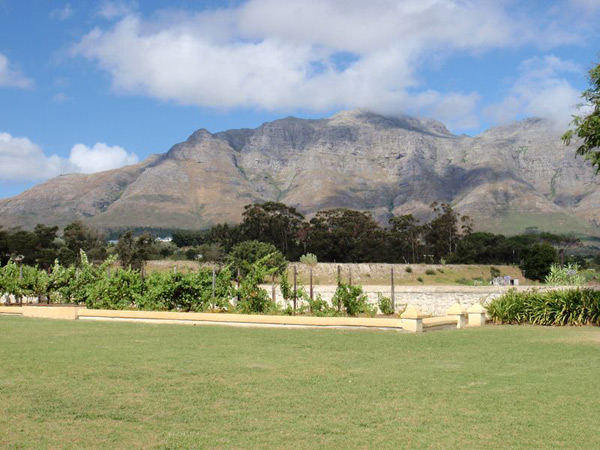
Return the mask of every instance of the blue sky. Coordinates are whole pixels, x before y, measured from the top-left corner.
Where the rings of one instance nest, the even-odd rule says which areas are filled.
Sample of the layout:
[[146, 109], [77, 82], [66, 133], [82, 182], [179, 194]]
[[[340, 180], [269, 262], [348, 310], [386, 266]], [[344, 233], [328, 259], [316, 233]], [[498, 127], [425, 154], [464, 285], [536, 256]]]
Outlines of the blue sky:
[[326, 117], [341, 109], [364, 108], [387, 114], [414, 114], [440, 119], [455, 133], [475, 134], [491, 126], [530, 116], [549, 117], [559, 129], [565, 128], [581, 91], [587, 86], [586, 71], [600, 59], [600, 0], [518, 1], [426, 0], [363, 0], [133, 1], [96, 1], [0, 0], [0, 197], [11, 196], [60, 173], [101, 171], [142, 160], [150, 154], [164, 152], [199, 128], [219, 131], [230, 128], [255, 127], [266, 121], [290, 115], [302, 117]]

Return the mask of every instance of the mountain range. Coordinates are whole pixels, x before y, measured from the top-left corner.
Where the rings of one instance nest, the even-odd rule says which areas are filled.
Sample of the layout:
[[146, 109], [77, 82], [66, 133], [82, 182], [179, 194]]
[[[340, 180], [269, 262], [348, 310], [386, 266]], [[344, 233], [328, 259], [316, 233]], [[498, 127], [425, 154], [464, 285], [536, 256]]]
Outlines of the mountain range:
[[214, 133], [202, 128], [164, 154], [154, 155], [139, 164], [99, 173], [63, 175], [40, 184], [16, 196], [0, 200], [0, 225], [30, 228], [39, 223], [63, 225], [79, 219], [104, 229], [147, 228], [178, 229], [199, 229], [223, 222], [235, 223], [240, 221], [244, 205], [267, 200], [278, 201], [294, 207], [309, 216], [319, 210], [340, 207], [369, 211], [384, 224], [392, 215], [411, 213], [426, 218], [434, 201], [451, 203], [456, 210], [471, 217], [477, 229], [512, 234], [533, 226], [550, 231], [600, 236], [600, 178], [582, 158], [575, 156], [574, 147], [564, 145], [551, 122], [536, 117], [493, 128], [475, 136], [454, 135], [439, 121], [406, 116], [391, 117], [360, 110], [339, 112], [328, 118], [313, 120], [290, 117], [266, 123], [255, 129], [238, 129]]

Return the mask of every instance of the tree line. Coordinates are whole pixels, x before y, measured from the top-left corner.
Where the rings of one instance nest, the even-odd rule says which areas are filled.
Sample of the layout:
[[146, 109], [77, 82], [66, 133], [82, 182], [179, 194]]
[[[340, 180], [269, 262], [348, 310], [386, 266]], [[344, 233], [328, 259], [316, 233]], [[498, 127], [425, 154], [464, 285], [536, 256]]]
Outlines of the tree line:
[[[468, 216], [460, 215], [449, 204], [434, 202], [431, 206], [431, 220], [422, 222], [410, 214], [392, 216], [386, 226], [381, 225], [370, 213], [340, 208], [319, 211], [309, 220], [293, 207], [277, 202], [253, 203], [246, 206], [239, 224], [218, 224], [207, 230], [179, 230], [172, 233], [173, 243], [158, 243], [149, 231], [136, 236], [132, 230], [122, 233], [116, 246], [109, 246], [101, 232], [81, 222], [75, 222], [66, 226], [61, 234], [56, 226], [37, 225], [32, 231], [17, 229], [0, 229], [0, 259], [3, 265], [10, 259], [21, 258], [25, 264], [47, 269], [57, 260], [64, 265], [78, 265], [80, 250], [85, 251], [91, 261], [101, 261], [111, 254], [116, 254], [124, 267], [142, 268], [145, 261], [150, 259], [185, 258], [192, 260], [222, 262], [234, 260], [241, 261], [247, 252], [263, 256], [270, 251], [277, 251], [284, 260], [297, 261], [303, 255], [311, 253], [321, 262], [357, 263], [368, 262], [397, 263], [515, 264], [520, 266], [529, 278], [543, 278], [551, 264], [556, 262], [565, 263], [571, 249], [581, 244], [577, 238], [532, 230], [523, 234], [512, 236], [473, 231], [473, 222]], [[249, 242], [269, 243], [268, 247], [258, 247]]]

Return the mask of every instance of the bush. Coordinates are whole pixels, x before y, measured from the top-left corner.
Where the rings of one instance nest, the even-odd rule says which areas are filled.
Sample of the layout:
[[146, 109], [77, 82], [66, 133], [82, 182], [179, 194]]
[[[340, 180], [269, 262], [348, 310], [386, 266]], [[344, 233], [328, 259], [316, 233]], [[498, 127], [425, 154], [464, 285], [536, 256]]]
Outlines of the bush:
[[579, 266], [576, 264], [568, 264], [565, 266], [561, 266], [556, 264], [552, 264], [549, 272], [544, 281], [547, 285], [562, 286], [579, 286], [586, 283], [585, 276], [579, 273]]
[[487, 306], [488, 312], [495, 323], [505, 323], [520, 324], [527, 323], [541, 325], [600, 325], [600, 291], [589, 289], [577, 289], [559, 290], [542, 292], [533, 290], [531, 291], [521, 292], [511, 289], [504, 295], [491, 301]]
[[127, 269], [119, 269], [114, 271], [110, 277], [106, 276], [99, 279], [93, 284], [89, 286], [89, 290], [85, 300], [86, 307], [92, 309], [130, 309], [140, 301], [142, 297], [142, 286], [143, 284], [139, 270], [128, 267]]
[[367, 295], [363, 291], [361, 286], [352, 286], [344, 284], [341, 284], [337, 289], [332, 299], [333, 305], [338, 309], [343, 308], [346, 313], [350, 316], [356, 316], [361, 313], [365, 313], [371, 315], [374, 313], [367, 300]]
[[266, 313], [275, 311], [278, 307], [272, 300], [266, 291], [259, 286], [267, 275], [274, 273], [277, 269], [277, 267], [268, 268], [267, 263], [273, 256], [268, 254], [248, 267], [247, 275], [242, 279], [238, 293], [240, 299], [237, 305], [238, 310], [243, 313]]
[[411, 266], [407, 266], [406, 268], [405, 266], [405, 271], [408, 273], [412, 273], [413, 270]]
[[391, 298], [384, 296], [380, 293], [378, 293], [378, 307], [382, 314], [387, 315], [392, 315], [395, 313]]
[[427, 269], [425, 272], [426, 275], [435, 275], [435, 270], [431, 269]]
[[490, 270], [490, 275], [492, 279], [495, 278], [500, 277], [501, 275], [501, 271], [495, 267], [491, 265]]
[[534, 244], [524, 252], [524, 257], [520, 268], [525, 276], [530, 279], [542, 281], [549, 273], [551, 265], [557, 261], [557, 256], [556, 251], [553, 246], [547, 243], [543, 243], [541, 244]]
[[317, 256], [311, 253], [307, 253], [307, 254], [301, 256], [300, 258], [300, 262], [309, 266], [312, 267], [316, 266], [318, 262]]
[[422, 283], [423, 281], [424, 283], [424, 281], [422, 277], [418, 277], [417, 280]]
[[283, 254], [276, 249], [274, 245], [254, 240], [255, 241], [245, 241], [240, 243], [233, 247], [231, 251], [227, 256], [227, 262], [234, 273], [239, 269], [243, 277], [248, 274], [254, 264], [261, 260], [263, 265], [268, 269], [275, 269], [269, 273], [283, 274], [287, 266], [287, 262]]

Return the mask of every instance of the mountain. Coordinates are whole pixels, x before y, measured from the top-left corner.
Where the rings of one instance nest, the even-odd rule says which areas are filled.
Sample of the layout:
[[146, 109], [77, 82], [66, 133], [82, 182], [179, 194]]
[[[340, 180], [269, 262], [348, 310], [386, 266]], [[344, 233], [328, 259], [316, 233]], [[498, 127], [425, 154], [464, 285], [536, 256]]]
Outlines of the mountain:
[[204, 129], [197, 130], [184, 142], [174, 145], [167, 153], [153, 156], [138, 164], [100, 173], [63, 175], [36, 186], [14, 197], [0, 200], [0, 225], [30, 227], [38, 223], [63, 225], [80, 218], [98, 227], [113, 229], [136, 227], [159, 228], [204, 228], [219, 222], [239, 222], [244, 205], [257, 201], [274, 200], [293, 206], [308, 215], [325, 208], [344, 207], [370, 211], [383, 223], [393, 214], [413, 213], [422, 217], [428, 214], [430, 202], [449, 202], [460, 212], [474, 218], [476, 228], [507, 233], [519, 232], [530, 226], [553, 231], [600, 235], [600, 179], [583, 159], [575, 156], [574, 147], [565, 147], [549, 121], [534, 118], [491, 129], [474, 137], [454, 135], [439, 121], [409, 117], [388, 117], [360, 110], [341, 112], [325, 119], [308, 120], [291, 117], [266, 123], [255, 129], [243, 129], [212, 133]]

